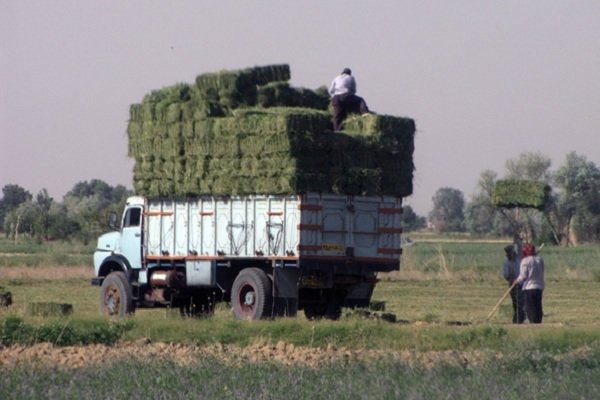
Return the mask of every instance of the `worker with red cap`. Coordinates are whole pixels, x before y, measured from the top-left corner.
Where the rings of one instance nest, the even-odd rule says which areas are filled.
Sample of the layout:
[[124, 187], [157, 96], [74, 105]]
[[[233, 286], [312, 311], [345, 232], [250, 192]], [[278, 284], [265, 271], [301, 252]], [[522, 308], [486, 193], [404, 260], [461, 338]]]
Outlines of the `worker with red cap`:
[[526, 242], [523, 246], [523, 257], [520, 264], [520, 272], [516, 282], [522, 285], [522, 290], [524, 298], [526, 315], [528, 320], [532, 323], [537, 324], [542, 322], [543, 313], [542, 304], [542, 295], [545, 287], [544, 280], [544, 264], [543, 259], [536, 254], [535, 245]]

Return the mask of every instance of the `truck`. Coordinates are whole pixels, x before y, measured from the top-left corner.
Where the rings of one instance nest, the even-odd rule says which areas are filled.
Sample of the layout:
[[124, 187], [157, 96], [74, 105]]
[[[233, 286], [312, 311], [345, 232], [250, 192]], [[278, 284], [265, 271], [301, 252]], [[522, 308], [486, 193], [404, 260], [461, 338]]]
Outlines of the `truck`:
[[252, 320], [295, 315], [301, 309], [308, 319], [320, 318], [339, 319], [343, 307], [368, 307], [380, 272], [400, 270], [402, 198], [393, 196], [355, 196], [309, 192], [292, 195], [201, 196], [192, 198], [175, 199], [134, 196], [127, 199], [120, 223], [113, 217], [113, 231], [99, 237], [94, 255], [95, 275], [91, 283], [100, 287], [100, 311], [108, 316], [122, 316], [134, 313], [137, 308], [170, 307], [179, 310], [183, 315], [196, 316], [210, 314], [218, 302], [229, 302], [234, 315], [239, 320]]

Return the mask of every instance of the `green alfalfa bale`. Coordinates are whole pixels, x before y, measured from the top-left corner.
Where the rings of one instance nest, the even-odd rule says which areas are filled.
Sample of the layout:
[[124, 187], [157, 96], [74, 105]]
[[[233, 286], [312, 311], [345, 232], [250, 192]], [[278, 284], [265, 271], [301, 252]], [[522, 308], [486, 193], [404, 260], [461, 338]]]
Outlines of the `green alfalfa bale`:
[[352, 114], [344, 121], [343, 126], [345, 131], [365, 134], [370, 135], [378, 133], [399, 133], [401, 132], [414, 133], [416, 129], [414, 121], [413, 119], [386, 115], [370, 114], [364, 115]]
[[129, 112], [130, 120], [131, 121], [135, 121], [142, 122], [145, 118], [143, 110], [143, 104], [132, 104], [131, 103]]
[[373, 148], [394, 153], [401, 153], [412, 156], [414, 149], [414, 145], [415, 125], [412, 119], [382, 115], [369, 115], [361, 116], [349, 116], [344, 123], [344, 131], [353, 134], [366, 136], [372, 142]]
[[[247, 135], [255, 134], [260, 136], [278, 134], [286, 134], [291, 140], [306, 139], [310, 140], [329, 129], [330, 123], [328, 114], [322, 111], [298, 108], [274, 107], [265, 109], [255, 108], [237, 109], [233, 114], [233, 120], [228, 120], [229, 124], [226, 129], [231, 132], [243, 133]], [[296, 135], [304, 135], [299, 137]]]
[[202, 98], [209, 102], [219, 104], [226, 111], [244, 105], [254, 105], [256, 102], [256, 85], [253, 81], [252, 75], [246, 72], [247, 71], [224, 71], [199, 75], [196, 79], [196, 86]]
[[177, 136], [173, 137], [169, 137], [155, 138], [153, 142], [154, 153], [159, 156], [165, 159], [174, 159], [182, 157], [185, 153], [184, 146], [184, 138]]
[[258, 66], [252, 67], [245, 70], [244, 71], [252, 75], [252, 80], [255, 85], [264, 85], [270, 82], [285, 81], [289, 80], [291, 77], [291, 73], [290, 68], [288, 64], [274, 64], [276, 65]]
[[256, 104], [257, 90], [257, 85], [264, 85], [270, 82], [290, 80], [290, 70], [287, 64], [278, 65], [260, 66], [240, 70], [222, 71], [214, 73], [208, 73], [197, 76], [195, 83], [201, 97], [211, 102], [217, 103], [227, 109], [233, 109], [242, 106], [251, 106]]
[[407, 174], [408, 173], [400, 174], [394, 174], [388, 171], [381, 171], [380, 186], [378, 190], [378, 194], [402, 197], [410, 196], [413, 192], [413, 173]]
[[288, 82], [273, 82], [257, 88], [257, 105], [264, 107], [283, 106], [291, 106], [295, 105], [295, 91], [290, 86]]
[[222, 123], [222, 121], [227, 119], [226, 117], [224, 118], [194, 118], [193, 121], [194, 125], [193, 138], [197, 138], [213, 140], [215, 136], [221, 128], [217, 127]]
[[40, 316], [44, 317], [55, 316], [65, 316], [73, 314], [73, 308], [72, 304], [51, 302], [33, 302], [28, 304], [28, 314], [32, 316]]
[[208, 138], [192, 136], [190, 137], [184, 136], [183, 140], [184, 142], [184, 152], [187, 157], [203, 157], [214, 153], [213, 149], [214, 141]]
[[8, 307], [13, 303], [12, 298], [12, 293], [8, 290], [1, 286], [0, 287], [0, 306], [3, 307]]
[[190, 138], [195, 136], [195, 120], [192, 118], [188, 119], [184, 119], [181, 123], [181, 135], [182, 135], [184, 139]]
[[129, 140], [133, 139], [138, 138], [143, 136], [143, 122], [138, 120], [131, 120], [128, 122], [127, 129], [127, 133]]
[[239, 171], [241, 166], [241, 158], [234, 156], [226, 156], [220, 157], [211, 158], [209, 162], [208, 174], [213, 174], [217, 176], [222, 176], [225, 174], [230, 174]]
[[304, 88], [293, 87], [287, 82], [272, 82], [257, 88], [257, 105], [263, 107], [298, 107], [315, 109], [326, 110], [329, 104], [329, 98], [328, 94], [324, 95], [316, 92], [310, 89]]
[[167, 106], [165, 110], [165, 122], [169, 123], [173, 123], [180, 122], [183, 120], [183, 109], [182, 104], [178, 103], [172, 103]]
[[496, 181], [491, 198], [493, 206], [507, 208], [514, 208], [518, 207], [525, 208], [531, 208], [543, 210], [548, 202], [551, 190], [550, 186], [543, 182], [528, 180], [518, 180], [509, 179]]
[[177, 191], [183, 196], [181, 197], [197, 196], [201, 191], [200, 182], [200, 178], [196, 177], [186, 177], [181, 183], [178, 187]]

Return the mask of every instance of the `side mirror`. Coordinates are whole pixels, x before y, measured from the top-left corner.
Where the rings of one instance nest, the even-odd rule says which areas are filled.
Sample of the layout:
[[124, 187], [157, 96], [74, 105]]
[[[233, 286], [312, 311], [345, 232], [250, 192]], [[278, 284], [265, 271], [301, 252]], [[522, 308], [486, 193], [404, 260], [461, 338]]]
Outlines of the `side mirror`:
[[114, 229], [118, 228], [117, 227], [117, 214], [114, 212], [112, 212], [109, 217], [109, 228]]

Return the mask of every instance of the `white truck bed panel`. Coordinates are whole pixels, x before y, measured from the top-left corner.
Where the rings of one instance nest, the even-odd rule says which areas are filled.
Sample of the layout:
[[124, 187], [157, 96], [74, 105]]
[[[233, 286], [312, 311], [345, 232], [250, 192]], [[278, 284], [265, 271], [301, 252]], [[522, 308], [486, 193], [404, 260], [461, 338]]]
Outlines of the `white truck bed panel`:
[[310, 193], [296, 196], [249, 196], [226, 198], [203, 197], [190, 200], [148, 200], [145, 216], [144, 233], [147, 256], [217, 256], [242, 257], [267, 256], [346, 257], [350, 252], [354, 257], [385, 260], [398, 259], [400, 251], [400, 235], [401, 199], [393, 197], [363, 197]]

